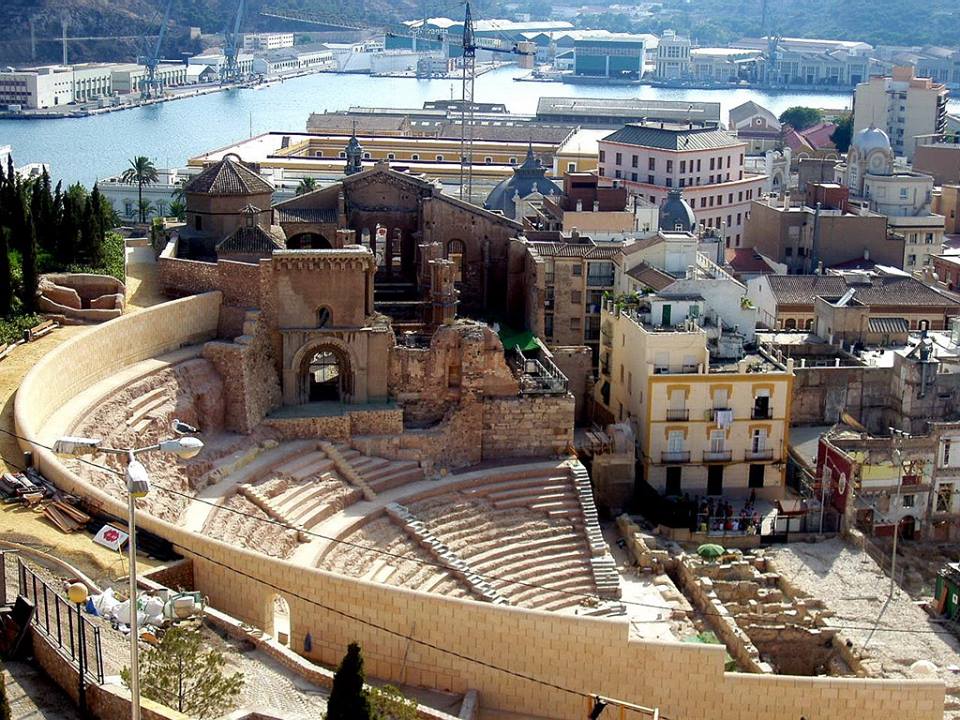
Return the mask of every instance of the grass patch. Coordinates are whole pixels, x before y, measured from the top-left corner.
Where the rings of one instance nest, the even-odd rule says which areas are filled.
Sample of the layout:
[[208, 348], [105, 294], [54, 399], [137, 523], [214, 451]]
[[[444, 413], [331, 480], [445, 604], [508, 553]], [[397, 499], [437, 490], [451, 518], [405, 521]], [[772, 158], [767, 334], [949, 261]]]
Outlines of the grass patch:
[[21, 339], [24, 331], [29, 329], [42, 322], [42, 318], [36, 314], [27, 314], [25, 315], [17, 315], [7, 319], [0, 319], [0, 343], [9, 343], [17, 341]]

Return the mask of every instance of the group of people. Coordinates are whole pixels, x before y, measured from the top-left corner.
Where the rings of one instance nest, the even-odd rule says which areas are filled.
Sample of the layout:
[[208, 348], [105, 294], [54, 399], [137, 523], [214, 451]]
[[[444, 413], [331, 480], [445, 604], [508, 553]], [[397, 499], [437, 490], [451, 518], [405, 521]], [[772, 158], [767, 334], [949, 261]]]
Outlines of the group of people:
[[691, 498], [685, 495], [683, 499], [683, 507], [686, 508], [690, 531], [705, 534], [712, 532], [760, 534], [763, 519], [756, 507], [756, 494], [752, 490], [749, 498], [738, 512], [730, 501], [724, 498], [702, 497]]

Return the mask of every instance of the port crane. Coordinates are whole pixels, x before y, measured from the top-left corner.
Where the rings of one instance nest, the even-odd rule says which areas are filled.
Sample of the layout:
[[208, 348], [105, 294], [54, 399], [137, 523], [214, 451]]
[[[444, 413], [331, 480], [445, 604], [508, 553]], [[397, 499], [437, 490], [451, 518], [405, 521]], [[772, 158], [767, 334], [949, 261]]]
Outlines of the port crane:
[[233, 19], [232, 26], [228, 23], [224, 31], [224, 62], [220, 70], [221, 83], [235, 82], [241, 79], [241, 73], [238, 63], [240, 36], [240, 27], [244, 13], [245, 1], [239, 0]]
[[147, 73], [141, 85], [141, 97], [145, 99], [159, 96], [162, 92], [162, 83], [157, 77], [157, 67], [159, 66], [162, 46], [169, 22], [173, 0], [167, 0], [163, 16], [155, 44], [151, 45], [150, 39], [143, 37], [144, 46], [148, 49], [142, 61]]
[[472, 197], [473, 183], [473, 161], [475, 113], [476, 107], [474, 100], [476, 69], [476, 55], [478, 50], [519, 55], [532, 55], [531, 51], [522, 49], [516, 42], [490, 38], [478, 38], [475, 34], [474, 24], [469, 1], [465, 5], [464, 23], [461, 38], [451, 37], [446, 30], [432, 29], [422, 26], [418, 28], [403, 24], [374, 27], [328, 19], [307, 13], [264, 10], [261, 15], [279, 19], [340, 28], [381, 33], [388, 37], [407, 38], [415, 41], [424, 40], [448, 44], [462, 49], [462, 76], [461, 101], [459, 109], [460, 121], [460, 199], [470, 201]]

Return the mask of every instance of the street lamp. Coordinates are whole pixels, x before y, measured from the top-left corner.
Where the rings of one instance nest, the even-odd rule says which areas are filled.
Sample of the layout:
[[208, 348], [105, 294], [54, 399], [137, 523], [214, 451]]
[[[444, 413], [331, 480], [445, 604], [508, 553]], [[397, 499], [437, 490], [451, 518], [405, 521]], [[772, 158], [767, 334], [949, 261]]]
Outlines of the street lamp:
[[160, 441], [154, 445], [133, 449], [119, 449], [102, 446], [100, 439], [77, 437], [64, 437], [55, 442], [54, 451], [59, 454], [73, 457], [103, 453], [126, 457], [125, 477], [128, 503], [128, 543], [130, 622], [130, 660], [131, 720], [141, 720], [139, 684], [139, 662], [137, 600], [135, 500], [146, 496], [150, 490], [150, 481], [146, 468], [135, 456], [149, 452], [159, 452], [173, 454], [182, 459], [194, 458], [203, 448], [202, 440], [182, 433], [196, 432], [196, 429], [178, 420], [173, 420], [172, 430], [180, 436]]
[[76, 605], [78, 634], [78, 668], [79, 672], [78, 687], [78, 701], [80, 717], [84, 720], [88, 718], [85, 686], [86, 654], [85, 629], [82, 614], [82, 606], [86, 603], [88, 596], [88, 588], [81, 582], [75, 582], [68, 586], [67, 591], [68, 599]]

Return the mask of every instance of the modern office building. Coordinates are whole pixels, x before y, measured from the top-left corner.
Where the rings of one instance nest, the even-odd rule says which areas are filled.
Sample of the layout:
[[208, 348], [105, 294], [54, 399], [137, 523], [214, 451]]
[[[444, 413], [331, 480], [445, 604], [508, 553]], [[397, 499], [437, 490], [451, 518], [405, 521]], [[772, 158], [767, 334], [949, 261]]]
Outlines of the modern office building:
[[66, 105], [74, 101], [74, 75], [72, 66], [51, 65], [47, 66], [17, 70], [0, 71], [0, 105], [19, 105], [26, 109], [44, 109]]
[[680, 188], [703, 226], [722, 229], [729, 248], [740, 246], [751, 202], [760, 196], [766, 176], [745, 172], [745, 157], [747, 143], [716, 127], [704, 127], [689, 123], [647, 123], [629, 124], [599, 142], [599, 171], [601, 175], [620, 181], [632, 193], [658, 206], [665, 201], [671, 189]]
[[945, 131], [949, 91], [944, 85], [927, 78], [916, 78], [913, 67], [895, 67], [891, 76], [876, 76], [856, 86], [854, 100], [854, 132], [873, 126], [881, 128], [888, 135], [895, 154], [912, 161], [920, 137], [941, 134]]

